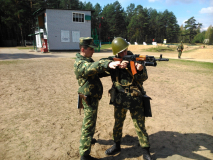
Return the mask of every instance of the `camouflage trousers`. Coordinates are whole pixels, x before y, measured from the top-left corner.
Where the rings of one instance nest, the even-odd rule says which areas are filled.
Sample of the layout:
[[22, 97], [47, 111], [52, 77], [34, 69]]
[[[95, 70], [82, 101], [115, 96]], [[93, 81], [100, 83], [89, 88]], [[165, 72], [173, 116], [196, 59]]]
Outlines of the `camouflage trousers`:
[[178, 57], [181, 57], [182, 53], [182, 51], [180, 50], [178, 50]]
[[[139, 142], [142, 148], [143, 147], [148, 147], [150, 146], [149, 141], [148, 135], [145, 128], [145, 117], [142, 113], [144, 112], [143, 108], [139, 107], [141, 108], [129, 109], [135, 128], [138, 136]], [[114, 114], [115, 122], [113, 130], [113, 139], [115, 143], [121, 141], [122, 135], [122, 130], [125, 118], [126, 118], [126, 114], [128, 110], [120, 107], [114, 107]]]
[[89, 155], [91, 150], [91, 142], [95, 131], [97, 116], [98, 106], [99, 100], [95, 98], [91, 98], [90, 101], [91, 104], [89, 105], [88, 106], [84, 100], [82, 100], [82, 101], [84, 108], [84, 117], [81, 130], [81, 134], [80, 143], [79, 152], [81, 156], [85, 155]]

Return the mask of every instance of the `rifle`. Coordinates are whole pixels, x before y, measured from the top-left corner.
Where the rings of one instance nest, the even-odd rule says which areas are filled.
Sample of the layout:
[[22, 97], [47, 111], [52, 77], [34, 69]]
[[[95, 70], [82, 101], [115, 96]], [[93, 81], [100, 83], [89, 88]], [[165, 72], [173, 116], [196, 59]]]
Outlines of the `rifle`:
[[145, 66], [155, 66], [153, 67], [157, 66], [157, 62], [155, 61], [169, 61], [169, 59], [162, 58], [162, 54], [160, 54], [160, 58], [158, 59], [157, 59], [153, 56], [144, 55], [134, 54], [132, 55], [126, 55], [121, 58], [115, 57], [109, 57], [110, 60], [119, 61], [124, 61], [122, 60], [130, 61], [130, 65], [132, 73], [134, 76], [137, 72], [135, 66], [135, 62], [139, 63]]

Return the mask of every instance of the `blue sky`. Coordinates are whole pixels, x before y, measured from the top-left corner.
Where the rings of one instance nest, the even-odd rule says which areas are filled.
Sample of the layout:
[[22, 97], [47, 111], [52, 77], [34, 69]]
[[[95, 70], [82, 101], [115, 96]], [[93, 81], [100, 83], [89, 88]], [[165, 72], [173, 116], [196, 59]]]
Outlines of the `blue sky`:
[[[143, 7], [156, 9], [158, 12], [162, 12], [166, 10], [166, 9], [171, 12], [173, 12], [177, 19], [179, 25], [184, 25], [184, 21], [194, 16], [196, 22], [203, 23], [202, 30], [206, 30], [211, 24], [213, 27], [213, 0], [118, 0], [122, 7], [126, 10], [127, 6], [131, 5], [130, 4], [130, 3], [134, 3], [136, 8], [138, 4], [143, 6]], [[98, 3], [99, 3], [102, 8], [103, 9], [105, 5], [110, 4], [115, 2], [117, 0], [82, 0], [82, 2], [90, 2], [94, 5]]]

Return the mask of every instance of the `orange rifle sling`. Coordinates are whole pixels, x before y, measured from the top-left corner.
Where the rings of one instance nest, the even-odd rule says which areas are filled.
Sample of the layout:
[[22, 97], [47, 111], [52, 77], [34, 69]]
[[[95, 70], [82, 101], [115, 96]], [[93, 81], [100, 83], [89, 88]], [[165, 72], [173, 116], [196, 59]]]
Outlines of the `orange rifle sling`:
[[132, 73], [132, 75], [135, 75], [137, 73], [135, 65], [135, 62], [134, 61], [130, 61], [130, 65]]

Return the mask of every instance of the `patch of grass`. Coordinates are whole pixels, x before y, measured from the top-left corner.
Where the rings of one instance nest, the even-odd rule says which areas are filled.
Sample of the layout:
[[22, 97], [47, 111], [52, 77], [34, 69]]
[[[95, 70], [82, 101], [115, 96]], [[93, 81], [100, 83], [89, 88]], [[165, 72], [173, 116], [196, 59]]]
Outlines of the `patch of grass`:
[[102, 44], [100, 50], [107, 49], [111, 48], [111, 44], [104, 44], [103, 46]]
[[177, 51], [175, 50], [177, 49], [168, 47], [162, 46], [159, 46], [151, 48], [145, 50], [145, 51], [152, 52], [165, 52], [169, 51], [169, 52], [173, 51]]
[[193, 61], [185, 60], [177, 59], [179, 60], [175, 59], [170, 59], [169, 61], [173, 63], [175, 63], [179, 65], [192, 66], [196, 66], [196, 68], [201, 68], [208, 69], [213, 71], [213, 63], [209, 62], [201, 62]]
[[200, 48], [195, 48], [193, 49], [187, 50], [183, 50], [183, 53], [187, 53], [195, 51]]
[[13, 60], [11, 61], [0, 61], [0, 65], [7, 65], [20, 63], [21, 62], [17, 60]]
[[189, 72], [197, 74], [201, 74], [212, 75], [213, 77], [213, 63], [209, 62], [203, 62], [187, 60], [177, 59], [169, 59], [169, 61], [167, 62], [157, 62], [157, 66], [156, 67], [162, 68], [166, 68], [174, 70], [178, 70], [182, 72]]
[[21, 50], [22, 49], [34, 49], [34, 46], [29, 46], [25, 47], [19, 47], [17, 48]]
[[2, 60], [4, 61], [0, 61], [0, 65], [7, 65], [18, 64], [22, 63], [20, 64], [26, 63], [24, 64], [29, 63], [31, 63], [31, 61], [23, 60]]
[[166, 45], [173, 45], [177, 46], [179, 44], [177, 43], [166, 43]]
[[[170, 58], [169, 61], [157, 61], [157, 66], [155, 67], [164, 67], [168, 66], [168, 63], [170, 63]], [[157, 59], [160, 57], [155, 57]], [[150, 67], [152, 67], [151, 65]]]

